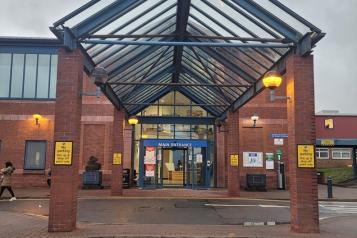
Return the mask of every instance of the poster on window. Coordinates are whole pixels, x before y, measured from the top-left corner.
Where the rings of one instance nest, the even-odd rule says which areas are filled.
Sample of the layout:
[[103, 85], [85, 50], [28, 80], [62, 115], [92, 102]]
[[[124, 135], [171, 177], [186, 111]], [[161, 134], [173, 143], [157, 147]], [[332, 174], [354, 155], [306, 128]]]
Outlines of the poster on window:
[[148, 177], [155, 177], [155, 164], [146, 164], [145, 167], [145, 176]]
[[261, 152], [243, 152], [243, 167], [263, 167], [263, 153]]
[[155, 147], [146, 147], [145, 149], [144, 164], [156, 164]]
[[196, 154], [196, 163], [202, 163], [203, 161], [203, 159], [202, 154]]
[[274, 153], [267, 153], [265, 154], [266, 162], [266, 169], [269, 170], [274, 170]]

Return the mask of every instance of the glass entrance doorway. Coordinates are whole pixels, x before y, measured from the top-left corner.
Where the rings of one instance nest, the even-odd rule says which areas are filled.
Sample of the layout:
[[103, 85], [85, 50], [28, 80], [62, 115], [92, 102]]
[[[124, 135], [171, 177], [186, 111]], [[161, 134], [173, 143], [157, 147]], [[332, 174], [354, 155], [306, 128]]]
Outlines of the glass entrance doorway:
[[202, 140], [148, 140], [143, 140], [141, 143], [141, 147], [139, 179], [139, 186], [143, 188], [161, 188], [166, 187], [189, 188], [195, 189], [200, 188], [206, 188], [210, 186], [211, 175], [212, 169], [211, 162], [208, 156], [207, 142]]

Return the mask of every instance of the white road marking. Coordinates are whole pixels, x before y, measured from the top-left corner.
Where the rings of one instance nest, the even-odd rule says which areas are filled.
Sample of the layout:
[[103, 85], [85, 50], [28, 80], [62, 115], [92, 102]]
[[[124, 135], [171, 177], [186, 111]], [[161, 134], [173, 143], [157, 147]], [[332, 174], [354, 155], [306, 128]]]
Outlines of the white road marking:
[[260, 204], [254, 205], [249, 205], [233, 204], [207, 204], [209, 203], [205, 204], [205, 206], [222, 207], [253, 207], [270, 208], [288, 208], [289, 206], [272, 205], [264, 205]]

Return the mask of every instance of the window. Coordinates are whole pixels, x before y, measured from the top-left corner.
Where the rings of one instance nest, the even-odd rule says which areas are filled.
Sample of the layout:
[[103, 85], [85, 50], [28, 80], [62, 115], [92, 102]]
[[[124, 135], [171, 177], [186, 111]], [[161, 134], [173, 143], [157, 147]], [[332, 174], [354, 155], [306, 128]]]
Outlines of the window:
[[316, 148], [316, 158], [319, 159], [329, 159], [329, 149], [327, 148]]
[[26, 141], [24, 164], [24, 169], [27, 170], [44, 170], [45, 168], [46, 158], [46, 154], [47, 142], [45, 141]]
[[58, 56], [54, 54], [16, 54], [0, 53], [0, 98], [27, 99], [54, 99], [56, 95], [57, 68]]
[[351, 159], [351, 149], [347, 148], [345, 149], [332, 149], [332, 158], [335, 159]]

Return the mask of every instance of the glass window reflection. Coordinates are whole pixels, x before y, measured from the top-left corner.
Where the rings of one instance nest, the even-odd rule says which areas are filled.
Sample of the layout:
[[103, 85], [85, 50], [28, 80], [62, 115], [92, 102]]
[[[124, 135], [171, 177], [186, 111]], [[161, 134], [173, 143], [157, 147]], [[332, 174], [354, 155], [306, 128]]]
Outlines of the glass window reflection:
[[0, 97], [8, 97], [9, 95], [10, 80], [11, 64], [11, 54], [0, 54]]
[[142, 139], [156, 139], [157, 137], [157, 128], [158, 128], [156, 124], [142, 124]]
[[159, 139], [173, 139], [174, 137], [174, 131], [175, 125], [173, 124], [159, 124], [158, 127], [158, 133]]

